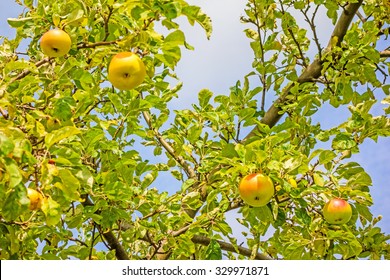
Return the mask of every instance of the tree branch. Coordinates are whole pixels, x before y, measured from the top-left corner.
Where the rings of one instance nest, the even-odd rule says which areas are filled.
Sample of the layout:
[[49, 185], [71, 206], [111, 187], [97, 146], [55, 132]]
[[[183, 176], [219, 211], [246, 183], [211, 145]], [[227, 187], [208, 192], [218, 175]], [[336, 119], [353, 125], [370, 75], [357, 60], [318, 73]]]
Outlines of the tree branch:
[[380, 57], [386, 57], [384, 58], [390, 57], [390, 50], [385, 50], [380, 52]]
[[[107, 242], [110, 250], [115, 250], [115, 254], [118, 260], [128, 260], [130, 259], [122, 245], [121, 245], [119, 241], [112, 232], [113, 231], [106, 231], [102, 233], [103, 236]], [[94, 206], [93, 202], [88, 195], [84, 195], [82, 198], [84, 199], [83, 206]], [[97, 224], [95, 222], [95, 224], [100, 232], [102, 232], [102, 228]]]
[[[174, 160], [179, 163], [179, 164], [183, 169], [189, 179], [197, 179], [197, 175], [195, 171], [190, 165], [182, 156], [178, 155], [177, 155], [175, 150], [164, 138], [158, 130], [154, 128], [151, 119], [149, 112], [145, 111], [142, 112], [145, 121], [148, 125], [149, 129], [153, 131], [156, 138], [159, 143]], [[195, 217], [197, 210], [190, 209], [186, 209], [187, 214], [191, 217]], [[195, 188], [198, 184], [198, 180], [195, 184]]]
[[111, 6], [108, 7], [109, 11], [108, 16], [106, 17], [104, 17], [104, 24], [105, 36], [104, 41], [106, 41], [110, 34], [109, 31], [109, 21], [113, 13], [114, 8]]
[[[251, 249], [240, 246], [234, 246], [234, 245], [224, 241], [219, 241], [217, 240], [222, 250], [236, 253], [249, 257], [253, 254]], [[211, 240], [210, 238], [205, 236], [200, 235], [196, 235], [192, 237], [191, 241], [194, 243], [199, 244], [204, 246], [208, 246], [210, 244]], [[272, 258], [271, 258], [266, 255], [262, 253], [256, 253], [255, 255], [255, 259], [260, 260], [272, 260]], [[182, 234], [183, 233], [189, 228], [184, 226], [183, 230], [180, 230], [171, 235], [175, 237]], [[167, 255], [164, 257], [160, 257], [160, 259], [168, 259], [170, 254], [165, 253], [167, 252], [162, 252], [162, 248], [159, 248], [158, 252], [156, 253]], [[139, 240], [152, 244], [152, 242], [149, 237], [145, 236], [139, 238]], [[164, 239], [160, 241], [161, 245], [165, 243], [166, 243], [166, 239]]]
[[[242, 255], [249, 257], [252, 255], [252, 251], [249, 249], [241, 246], [237, 246], [237, 248], [231, 244], [223, 241], [219, 241], [217, 240], [222, 250], [241, 254]], [[198, 235], [195, 235], [191, 240], [192, 240], [192, 242], [206, 246], [208, 246], [211, 241], [211, 239], [207, 237]], [[272, 260], [271, 258], [264, 254], [260, 253], [256, 253], [255, 255], [255, 259], [260, 260]]]
[[115, 250], [115, 254], [118, 260], [129, 260], [129, 257], [123, 247], [120, 243], [119, 241], [111, 231], [107, 231], [109, 232], [104, 232], [103, 235], [105, 239], [108, 243], [110, 247], [111, 250]]
[[[10, 84], [25, 77], [31, 73], [31, 70], [25, 70], [23, 71], [15, 77], [10, 80], [9, 84]], [[51, 59], [47, 57], [35, 63], [35, 66], [38, 68], [43, 65], [47, 63], [51, 60]]]
[[77, 47], [77, 49], [90, 48], [94, 48], [100, 46], [112, 45], [118, 43], [118, 41], [101, 41], [103, 42], [89, 43], [83, 42], [78, 44]]
[[[283, 91], [282, 95], [274, 102], [261, 120], [260, 119], [261, 123], [268, 125], [269, 127], [273, 127], [281, 118], [283, 114], [281, 107], [286, 101], [286, 98], [290, 93], [291, 88], [296, 84], [294, 83], [302, 84], [308, 82], [312, 82], [319, 78], [321, 74], [322, 68], [322, 63], [319, 58], [316, 58], [303, 72], [299, 77], [297, 81], [288, 85]], [[343, 39], [351, 23], [353, 18], [361, 5], [363, 1], [360, 0], [356, 3], [351, 3], [347, 5], [344, 9], [335, 26], [332, 34], [329, 40], [328, 45], [323, 52], [326, 53], [330, 52], [332, 50], [333, 42], [336, 37], [336, 46], [339, 46]], [[259, 129], [260, 128], [256, 127], [242, 140], [245, 142], [252, 137], [258, 133]]]
[[153, 126], [149, 112], [145, 111], [142, 111], [143, 117], [149, 128], [149, 129], [153, 131], [156, 138], [161, 145], [176, 162], [178, 162], [185, 172], [189, 178], [195, 179], [197, 177], [196, 173], [192, 167], [184, 160], [184, 158], [179, 155], [177, 155], [175, 150]]
[[390, 34], [390, 27], [383, 29], [378, 33], [378, 36], [386, 35]]
[[0, 114], [2, 115], [4, 119], [8, 119], [8, 115], [6, 111], [4, 111], [0, 106]]

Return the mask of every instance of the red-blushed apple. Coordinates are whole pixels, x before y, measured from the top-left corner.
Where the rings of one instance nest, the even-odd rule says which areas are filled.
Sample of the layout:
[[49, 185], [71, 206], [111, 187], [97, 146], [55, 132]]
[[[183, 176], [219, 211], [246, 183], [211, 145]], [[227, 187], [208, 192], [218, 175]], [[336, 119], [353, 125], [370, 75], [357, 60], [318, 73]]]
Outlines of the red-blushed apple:
[[136, 87], [142, 83], [146, 76], [146, 71], [145, 66], [143, 62], [139, 56], [134, 53], [130, 52], [122, 52], [115, 55], [112, 59], [109, 65], [108, 72], [108, 79], [114, 87], [120, 90], [130, 90]]
[[50, 57], [58, 57], [63, 56], [68, 53], [71, 48], [71, 44], [72, 44], [70, 36], [64, 31], [59, 29], [54, 29], [47, 31], [41, 38], [40, 45], [42, 50], [44, 54]]
[[270, 201], [273, 196], [275, 191], [273, 183], [271, 179], [267, 176], [260, 173], [254, 173], [244, 177], [240, 182], [238, 190], [241, 197], [243, 201], [249, 205], [256, 207], [264, 206]]
[[30, 201], [29, 208], [31, 210], [38, 210], [41, 208], [43, 200], [43, 197], [41, 193], [34, 189], [28, 188], [27, 189], [27, 197], [28, 197]]
[[346, 201], [342, 199], [338, 198], [333, 198], [326, 203], [323, 209], [323, 214], [326, 221], [331, 224], [344, 224], [348, 222], [351, 218], [352, 216], [352, 208], [350, 204]]

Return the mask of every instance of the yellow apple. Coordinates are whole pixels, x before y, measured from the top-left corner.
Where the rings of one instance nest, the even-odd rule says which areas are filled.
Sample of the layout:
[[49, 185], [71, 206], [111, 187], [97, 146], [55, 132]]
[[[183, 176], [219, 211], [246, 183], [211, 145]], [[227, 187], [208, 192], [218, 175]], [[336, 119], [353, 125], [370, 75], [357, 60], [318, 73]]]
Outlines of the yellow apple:
[[346, 223], [351, 219], [352, 215], [352, 209], [349, 203], [346, 201], [342, 199], [338, 198], [334, 198], [334, 199], [329, 200], [325, 205], [323, 209], [323, 214], [326, 221], [331, 224], [342, 224]]
[[249, 205], [256, 207], [264, 206], [270, 201], [273, 196], [275, 191], [273, 183], [271, 179], [267, 176], [260, 173], [254, 173], [244, 177], [240, 182], [238, 190], [241, 197], [243, 201]]
[[64, 31], [59, 29], [54, 29], [47, 31], [42, 37], [40, 43], [41, 48], [44, 54], [50, 57], [58, 57], [63, 56], [68, 53], [71, 47], [71, 39], [69, 35]]
[[43, 200], [43, 195], [42, 197], [41, 193], [36, 190], [29, 188], [27, 188], [27, 197], [28, 197], [30, 201], [29, 208], [31, 210], [37, 210], [41, 208]]
[[109, 65], [108, 72], [108, 79], [112, 84], [116, 88], [120, 90], [130, 90], [136, 87], [142, 83], [146, 75], [146, 71], [145, 66], [143, 62], [140, 57], [135, 54], [131, 52], [122, 52], [115, 55], [112, 59]]

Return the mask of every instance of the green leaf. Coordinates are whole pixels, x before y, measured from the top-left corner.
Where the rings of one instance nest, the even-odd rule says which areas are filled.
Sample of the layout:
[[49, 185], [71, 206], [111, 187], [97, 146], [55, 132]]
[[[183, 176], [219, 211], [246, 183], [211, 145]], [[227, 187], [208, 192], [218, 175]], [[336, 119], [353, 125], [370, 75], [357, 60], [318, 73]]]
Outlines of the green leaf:
[[80, 182], [81, 183], [90, 188], [93, 188], [94, 178], [91, 172], [87, 167], [83, 166], [80, 166], [81, 170], [80, 170], [75, 173], [75, 177], [77, 177]]
[[61, 141], [62, 140], [72, 136], [80, 133], [80, 131], [78, 128], [71, 126], [66, 126], [47, 134], [45, 137], [45, 144], [48, 149], [53, 145]]
[[222, 220], [223, 221], [218, 221], [218, 222], [214, 224], [213, 229], [214, 227], [218, 228], [218, 232], [219, 231], [225, 235], [226, 236], [232, 233], [232, 230], [228, 223]]
[[199, 104], [201, 108], [205, 108], [208, 105], [211, 98], [213, 94], [210, 90], [206, 89], [203, 89], [199, 92], [198, 96]]
[[221, 260], [222, 258], [222, 250], [219, 243], [216, 240], [212, 239], [211, 240], [209, 244], [206, 249], [205, 258], [207, 260]]
[[[388, 85], [383, 85], [382, 88], [383, 91], [386, 95], [390, 95], [390, 84], [386, 84]], [[387, 102], [386, 104], [388, 104]]]
[[272, 212], [268, 206], [266, 205], [267, 206], [258, 207], [254, 207], [253, 210], [250, 211], [255, 214], [261, 222], [272, 222], [273, 220], [273, 216]]
[[277, 203], [272, 203], [272, 209], [273, 219], [276, 221], [278, 217], [280, 210], [279, 212], [279, 207]]
[[9, 188], [12, 188], [18, 185], [22, 180], [22, 175], [18, 167], [16, 162], [12, 159], [7, 157], [4, 159], [5, 168], [7, 172], [9, 175]]
[[6, 135], [1, 132], [0, 133], [0, 156], [1, 154], [5, 156], [6, 156], [11, 153], [14, 149], [15, 146], [12, 140], [7, 137]]
[[223, 149], [222, 147], [221, 156], [223, 156], [225, 158], [238, 158], [239, 156], [235, 148], [235, 145], [231, 143], [227, 143], [229, 144], [224, 145]]
[[166, 17], [169, 19], [173, 19], [178, 17], [180, 14], [181, 7], [181, 3], [180, 3], [176, 1], [169, 1], [162, 5], [162, 7]]
[[311, 218], [307, 212], [305, 208], [298, 208], [295, 213], [296, 215], [296, 216], [300, 222], [306, 225], [310, 225], [311, 221]]
[[352, 139], [350, 135], [345, 133], [341, 133], [337, 135], [336, 136], [332, 142], [332, 148], [338, 150], [348, 150], [356, 146], [356, 142]]
[[147, 173], [144, 177], [142, 181], [141, 187], [144, 188], [145, 188], [151, 185], [156, 178], [157, 176], [157, 172], [150, 172], [152, 173]]
[[53, 226], [57, 224], [60, 220], [61, 216], [61, 212], [60, 205], [54, 200], [50, 197], [46, 198], [48, 199], [45, 199], [41, 209], [45, 215], [46, 217], [46, 222], [48, 226]]
[[53, 117], [57, 118], [62, 121], [66, 121], [70, 119], [73, 115], [72, 108], [75, 104], [74, 98], [70, 97], [59, 98], [54, 104], [53, 115]]
[[295, 157], [290, 157], [289, 159], [285, 160], [283, 164], [283, 168], [289, 172], [290, 172], [298, 168], [302, 168], [303, 169], [306, 167], [305, 158], [301, 157], [302, 156], [295, 155]]
[[194, 143], [199, 140], [200, 137], [202, 133], [203, 129], [203, 127], [197, 124], [197, 125], [192, 126], [188, 131], [187, 139], [191, 142], [189, 143]]
[[306, 6], [306, 2], [304, 1], [294, 1], [294, 8], [297, 9], [304, 9]]
[[79, 189], [80, 187], [80, 183], [78, 179], [67, 169], [64, 169], [60, 168], [58, 174], [59, 172], [58, 176], [61, 178], [62, 184], [58, 182], [54, 184], [56, 187], [62, 190], [66, 198], [70, 200], [77, 201], [80, 199]]
[[372, 185], [372, 180], [370, 176], [365, 171], [361, 171], [361, 172], [355, 174], [350, 177], [348, 181], [348, 186], [355, 188], [360, 187], [367, 187]]
[[7, 21], [10, 26], [14, 28], [16, 28], [23, 27], [26, 23], [30, 22], [33, 23], [33, 17], [26, 17], [24, 18], [8, 18]]
[[318, 173], [314, 173], [313, 175], [314, 183], [319, 186], [322, 187], [325, 185], [325, 181], [323, 177], [319, 174]]
[[336, 155], [333, 151], [327, 150], [325, 150], [321, 152], [319, 156], [319, 163], [323, 165], [332, 161], [336, 156]]
[[191, 209], [196, 209], [201, 206], [203, 202], [201, 201], [200, 194], [198, 191], [194, 191], [187, 194], [183, 197], [182, 202], [185, 206]]
[[23, 184], [17, 184], [8, 192], [2, 208], [2, 216], [8, 221], [13, 221], [17, 219], [23, 212], [27, 207], [29, 200], [27, 197], [26, 188]]
[[66, 221], [66, 223], [69, 228], [75, 228], [79, 227], [82, 223], [84, 218], [83, 215], [77, 215], [70, 218], [70, 219]]
[[295, 243], [289, 243], [291, 244], [287, 246], [286, 251], [286, 255], [287, 259], [294, 260], [300, 260], [305, 252], [305, 244], [301, 244], [297, 242]]
[[78, 8], [74, 9], [73, 9], [71, 13], [67, 15], [66, 20], [65, 22], [69, 25], [74, 26], [78, 26], [84, 19], [84, 11], [81, 9], [76, 9]]
[[206, 35], [208, 39], [210, 38], [212, 31], [212, 26], [211, 19], [206, 14], [202, 12], [200, 7], [194, 6], [187, 6], [182, 8], [182, 14], [186, 16], [190, 24], [192, 25], [196, 22], [201, 25], [204, 30], [206, 31]]
[[241, 110], [240, 109], [238, 116], [239, 114], [240, 121], [247, 120], [252, 120], [252, 119], [256, 113], [256, 109], [252, 108], [246, 108]]
[[360, 216], [362, 218], [370, 222], [372, 221], [373, 216], [368, 207], [364, 205], [362, 205], [358, 203], [357, 203], [354, 205]]
[[196, 182], [196, 180], [194, 179], [187, 179], [183, 184], [181, 188], [181, 191], [184, 192]]
[[33, 9], [33, 1], [35, 0], [25, 0], [23, 1], [26, 6], [32, 9]]
[[184, 45], [185, 41], [185, 37], [184, 33], [180, 30], [176, 30], [166, 36], [164, 40], [164, 48], [169, 46], [170, 47], [175, 47], [180, 45]]

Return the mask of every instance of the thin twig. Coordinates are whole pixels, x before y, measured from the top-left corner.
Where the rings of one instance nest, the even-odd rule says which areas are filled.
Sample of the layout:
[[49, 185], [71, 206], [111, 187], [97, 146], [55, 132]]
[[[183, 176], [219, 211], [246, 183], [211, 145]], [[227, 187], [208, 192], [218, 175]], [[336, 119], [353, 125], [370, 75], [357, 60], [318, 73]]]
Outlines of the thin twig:
[[5, 118], [3, 119], [8, 119], [8, 115], [0, 106], [0, 114]]
[[362, 23], [365, 23], [366, 22], [366, 18], [358, 11], [356, 13], [357, 17], [358, 16]]
[[78, 49], [89, 48], [93, 48], [101, 46], [104, 46], [116, 44], [119, 42], [116, 40], [114, 41], [103, 41], [94, 43], [90, 43], [84, 42], [78, 44], [77, 47]]
[[[25, 77], [31, 73], [31, 70], [27, 69], [23, 71], [15, 77], [11, 79], [9, 83], [11, 84], [12, 83]], [[43, 65], [47, 63], [52, 59], [47, 57], [41, 60], [34, 64], [38, 68]]]
[[106, 41], [109, 36], [109, 21], [113, 13], [114, 8], [111, 6], [108, 7], [109, 11], [108, 15], [105, 19], [104, 17], [104, 26], [105, 34], [104, 41]]
[[74, 237], [67, 237], [67, 239], [74, 242], [79, 243], [86, 247], [89, 247], [88, 244], [85, 243], [85, 242]]
[[387, 35], [387, 37], [390, 33], [390, 27], [380, 30], [380, 33], [379, 31], [378, 36]]
[[[259, 39], [259, 45], [261, 53], [261, 62], [264, 66], [265, 62], [265, 58], [263, 41], [261, 35], [261, 25], [258, 18], [258, 13], [257, 8], [255, 2], [253, 6], [253, 7], [255, 15], [256, 15], [255, 24], [257, 28], [257, 31]], [[260, 109], [265, 112], [265, 103], [266, 93], [268, 88], [266, 82], [267, 84], [267, 75], [264, 70], [264, 73], [260, 76], [259, 77], [262, 84], [263, 84], [261, 101], [261, 105]], [[266, 35], [265, 33], [264, 36]]]
[[175, 150], [153, 126], [149, 112], [145, 111], [142, 111], [142, 114], [146, 123], [151, 131], [153, 131], [156, 138], [161, 145], [176, 162], [178, 162], [185, 172], [189, 178], [195, 179], [197, 177], [196, 174], [195, 170], [186, 162], [182, 156], [178, 155], [177, 155]]
[[93, 251], [94, 244], [95, 240], [95, 235], [96, 225], [94, 222], [92, 232], [91, 243], [89, 255], [89, 260], [91, 260]]
[[317, 33], [315, 22], [314, 23], [315, 17], [319, 9], [320, 5], [317, 5], [315, 9], [311, 18], [311, 20], [308, 16], [306, 12], [304, 14], [306, 22], [308, 23], [312, 32], [314, 37], [313, 39], [317, 47], [319, 58], [319, 60], [322, 60], [322, 56], [321, 58], [322, 53], [322, 49]]

